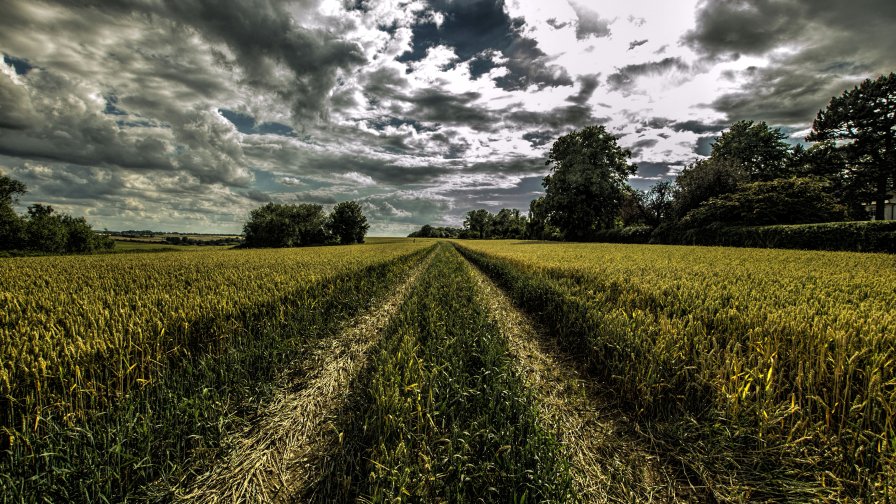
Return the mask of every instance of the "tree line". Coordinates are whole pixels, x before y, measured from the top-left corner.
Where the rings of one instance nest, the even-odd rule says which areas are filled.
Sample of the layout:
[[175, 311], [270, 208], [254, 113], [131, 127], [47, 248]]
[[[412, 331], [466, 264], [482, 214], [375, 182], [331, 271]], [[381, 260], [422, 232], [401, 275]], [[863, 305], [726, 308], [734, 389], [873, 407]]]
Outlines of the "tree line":
[[27, 191], [27, 186], [23, 183], [0, 173], [0, 250], [58, 254], [63, 253], [88, 253], [100, 250], [106, 250], [114, 248], [114, 241], [109, 237], [95, 233], [84, 217], [74, 217], [67, 214], [56, 212], [52, 206], [41, 204], [30, 205], [24, 215], [17, 214], [13, 207]]
[[289, 247], [314, 245], [363, 243], [369, 226], [360, 206], [355, 200], [337, 203], [329, 214], [325, 214], [323, 206], [315, 204], [285, 204], [269, 203], [252, 211], [249, 219], [244, 226], [244, 247]]
[[[663, 180], [644, 192], [631, 187], [626, 180], [636, 173], [636, 166], [630, 162], [631, 152], [619, 146], [616, 138], [602, 126], [589, 126], [558, 138], [551, 147], [546, 163], [551, 171], [543, 180], [545, 195], [531, 202], [528, 217], [504, 208], [496, 216], [483, 209], [467, 212], [463, 228], [451, 237], [551, 239], [589, 241], [598, 239], [608, 231], [643, 226], [661, 238], [711, 226], [760, 226], [778, 224], [799, 224], [869, 219], [866, 203], [874, 202], [874, 218], [882, 221], [886, 202], [896, 190], [896, 73], [865, 81], [831, 100], [827, 107], [818, 113], [806, 142], [813, 142], [809, 148], [787, 144], [785, 134], [763, 122], [737, 121], [714, 142], [709, 157], [686, 166], [673, 182]], [[421, 236], [453, 229], [425, 227], [412, 235]]]

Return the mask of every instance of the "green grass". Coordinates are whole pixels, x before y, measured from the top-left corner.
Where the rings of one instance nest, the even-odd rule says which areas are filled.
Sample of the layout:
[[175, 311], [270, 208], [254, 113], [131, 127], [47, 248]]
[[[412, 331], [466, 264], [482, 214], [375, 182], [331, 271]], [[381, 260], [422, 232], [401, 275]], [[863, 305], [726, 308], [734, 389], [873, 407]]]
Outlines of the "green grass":
[[721, 500], [798, 501], [856, 499], [878, 501], [892, 495], [896, 486], [896, 316], [892, 303], [896, 278], [892, 255], [633, 245], [467, 242], [456, 246], [509, 292], [517, 305], [535, 317], [592, 375], [604, 383], [660, 451], [676, 459]]
[[[158, 499], [170, 501], [169, 489], [215, 462], [226, 434], [241, 426], [271, 394], [280, 372], [305, 355], [307, 341], [328, 336], [344, 321], [387, 293], [426, 252], [422, 250], [298, 286], [264, 303], [250, 304], [239, 312], [226, 314], [226, 320], [193, 320], [194, 339], [150, 379], [102, 409], [81, 408], [79, 421], [54, 415], [39, 418], [40, 434], [36, 434], [29, 426], [3, 425], [2, 451], [0, 455], [0, 494], [5, 502], [92, 502]], [[230, 329], [207, 342], [201, 328], [225, 326]], [[3, 397], [4, 406], [14, 407], [9, 397]]]
[[474, 282], [461, 257], [452, 249], [441, 244], [438, 254], [386, 331], [368, 367], [354, 388], [355, 395], [345, 413], [343, 453], [314, 491], [319, 501], [420, 502], [564, 502], [572, 500], [569, 467], [552, 435], [538, 427], [533, 397], [513, 370], [504, 338], [474, 297]]
[[135, 241], [115, 240], [115, 248], [108, 252], [114, 253], [117, 252], [159, 252], [182, 251], [210, 250], [234, 248], [230, 245], [219, 246], [205, 245], [175, 245], [147, 242]]

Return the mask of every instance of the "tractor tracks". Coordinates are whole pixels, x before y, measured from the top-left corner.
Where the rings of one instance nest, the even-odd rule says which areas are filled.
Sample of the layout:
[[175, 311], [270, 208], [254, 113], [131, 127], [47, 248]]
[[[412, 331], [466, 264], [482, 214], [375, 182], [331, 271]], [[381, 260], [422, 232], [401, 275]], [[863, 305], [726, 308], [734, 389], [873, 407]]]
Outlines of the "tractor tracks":
[[230, 447], [225, 457], [207, 472], [196, 479], [189, 489], [179, 492], [178, 500], [197, 502], [289, 502], [317, 477], [321, 461], [337, 449], [340, 442], [336, 416], [345, 403], [350, 386], [366, 363], [369, 351], [433, 258], [432, 250], [385, 299], [371, 309], [347, 322], [336, 336], [317, 341], [308, 358], [301, 366], [308, 371], [301, 380], [285, 378], [274, 397], [252, 425], [234, 435], [225, 445]]
[[480, 302], [488, 309], [507, 341], [511, 356], [525, 382], [535, 396], [543, 427], [556, 435], [572, 465], [573, 484], [581, 502], [677, 502], [698, 500], [693, 489], [676, 478], [676, 471], [648, 449], [631, 431], [632, 421], [600, 399], [608, 393], [595, 382], [587, 378], [558, 346], [556, 341], [538, 330], [530, 318], [514, 306], [510, 298], [490, 279], [474, 265], [468, 262], [478, 286]]

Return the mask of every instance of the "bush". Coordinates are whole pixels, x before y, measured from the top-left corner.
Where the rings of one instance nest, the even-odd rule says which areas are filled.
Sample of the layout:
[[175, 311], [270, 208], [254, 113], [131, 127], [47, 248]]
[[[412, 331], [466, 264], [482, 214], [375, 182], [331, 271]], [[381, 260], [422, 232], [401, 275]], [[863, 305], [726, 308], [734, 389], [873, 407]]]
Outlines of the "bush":
[[313, 204], [292, 205], [269, 203], [252, 211], [250, 215], [250, 220], [244, 225], [245, 243], [246, 247], [289, 247], [306, 245], [325, 244], [328, 240], [328, 234], [325, 229], [327, 221], [322, 206]]
[[634, 226], [602, 230], [595, 233], [595, 241], [599, 242], [616, 243], [642, 244], [649, 243], [652, 235], [654, 231], [654, 227], [641, 225], [643, 226]]
[[361, 207], [356, 201], [346, 201], [336, 205], [331, 213], [327, 222], [327, 229], [340, 244], [364, 243], [364, 239], [369, 227], [366, 217], [363, 215]]
[[686, 214], [680, 223], [686, 227], [704, 227], [716, 223], [743, 226], [757, 226], [787, 224], [802, 224], [838, 221], [844, 218], [845, 210], [829, 192], [829, 184], [822, 180], [813, 178], [794, 178], [744, 184], [737, 192], [711, 198]]
[[860, 221], [856, 222], [839, 222], [815, 224], [763, 226], [725, 226], [718, 223], [699, 228], [684, 229], [671, 226], [656, 229], [651, 239], [651, 243], [662, 243], [696, 245], [711, 245], [745, 247], [874, 252], [885, 252], [896, 253], [896, 221]]

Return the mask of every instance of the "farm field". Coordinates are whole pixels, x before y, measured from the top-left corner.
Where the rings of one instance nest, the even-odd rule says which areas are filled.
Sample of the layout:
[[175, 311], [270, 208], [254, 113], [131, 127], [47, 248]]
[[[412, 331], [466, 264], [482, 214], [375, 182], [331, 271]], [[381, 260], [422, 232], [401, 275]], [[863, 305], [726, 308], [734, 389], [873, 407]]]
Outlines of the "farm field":
[[880, 500], [893, 496], [896, 479], [896, 343], [896, 259], [889, 255], [712, 248], [495, 241], [373, 240], [366, 245], [267, 250], [211, 250], [95, 256], [0, 259], [0, 493], [5, 501], [368, 502], [606, 502]]
[[631, 413], [659, 449], [710, 489], [713, 498], [721, 500], [835, 500], [860, 497], [875, 502], [896, 493], [896, 259], [892, 255], [694, 247], [458, 241], [463, 254], [494, 278], [518, 304], [544, 326], [567, 352], [604, 386], [612, 401]]

